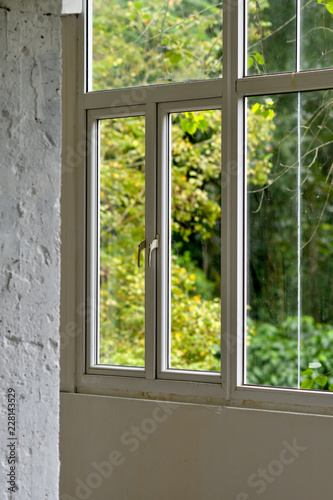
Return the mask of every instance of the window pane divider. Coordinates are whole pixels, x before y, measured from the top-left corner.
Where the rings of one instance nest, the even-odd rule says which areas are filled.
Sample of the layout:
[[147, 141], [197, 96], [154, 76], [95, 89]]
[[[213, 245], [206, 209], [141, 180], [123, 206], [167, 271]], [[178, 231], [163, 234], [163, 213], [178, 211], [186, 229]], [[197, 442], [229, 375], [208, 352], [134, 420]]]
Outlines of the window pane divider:
[[143, 367], [125, 366], [111, 366], [100, 364], [94, 366], [90, 366], [87, 370], [87, 374], [94, 375], [104, 375], [111, 376], [109, 375], [124, 377], [132, 377], [145, 378], [145, 370]]
[[222, 79], [176, 84], [168, 84], [152, 86], [148, 88], [143, 87], [124, 89], [119, 89], [104, 91], [90, 92], [84, 94], [84, 107], [87, 109], [93, 109], [111, 107], [125, 108], [128, 106], [144, 104], [150, 102], [160, 103], [172, 101], [182, 101], [192, 99], [212, 98], [221, 96], [222, 92]]
[[229, 78], [225, 78], [223, 91], [222, 106], [222, 198], [221, 276], [221, 320], [221, 363], [222, 383], [227, 400], [231, 400], [237, 384], [242, 383], [243, 363], [242, 353], [243, 339], [243, 312], [244, 308], [243, 285], [243, 146], [244, 139], [243, 122], [243, 100], [237, 96], [235, 83], [243, 74], [244, 40], [243, 36], [244, 22], [244, 2], [236, 2], [228, 0], [224, 3], [224, 72]]
[[173, 380], [182, 381], [195, 382], [212, 383], [221, 384], [221, 377], [220, 373], [208, 372], [202, 371], [184, 370], [168, 369], [168, 371], [160, 372], [158, 378], [161, 380]]
[[283, 93], [307, 91], [323, 90], [332, 88], [333, 76], [333, 69], [327, 69], [323, 70], [318, 70], [306, 71], [291, 73], [277, 74], [254, 76], [237, 79], [236, 84], [238, 96], [251, 96], [278, 93]]
[[[148, 103], [146, 107], [145, 141], [145, 153], [146, 157], [145, 162], [145, 197], [146, 201], [145, 220], [145, 236], [148, 248], [150, 242], [155, 238], [157, 227], [156, 209], [157, 205], [156, 193], [157, 183], [156, 165], [157, 157], [157, 142], [156, 138], [157, 118], [157, 112], [155, 103]], [[156, 378], [156, 252], [153, 252], [152, 268], [148, 266], [148, 249], [147, 247], [145, 262], [145, 355], [146, 379], [152, 379]]]
[[88, 138], [88, 146], [87, 153], [88, 157], [87, 182], [88, 189], [87, 190], [87, 258], [86, 299], [86, 319], [85, 323], [86, 333], [86, 352], [85, 356], [86, 370], [97, 364], [98, 340], [96, 333], [98, 330], [98, 280], [99, 252], [96, 243], [98, 239], [99, 226], [98, 219], [99, 202], [98, 187], [99, 182], [97, 177], [98, 167], [99, 145], [98, 134], [98, 122], [89, 114], [87, 118]]

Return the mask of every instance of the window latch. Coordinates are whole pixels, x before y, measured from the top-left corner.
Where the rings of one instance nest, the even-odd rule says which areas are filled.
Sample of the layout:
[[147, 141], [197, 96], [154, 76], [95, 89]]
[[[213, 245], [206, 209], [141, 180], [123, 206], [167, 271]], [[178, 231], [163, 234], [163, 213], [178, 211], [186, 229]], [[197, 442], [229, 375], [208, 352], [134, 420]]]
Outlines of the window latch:
[[149, 244], [148, 261], [148, 266], [151, 267], [152, 256], [152, 252], [153, 250], [158, 248], [159, 246], [159, 235], [156, 235], [154, 240]]
[[146, 240], [142, 240], [138, 246], [138, 266], [140, 269], [140, 259], [141, 251], [146, 248]]

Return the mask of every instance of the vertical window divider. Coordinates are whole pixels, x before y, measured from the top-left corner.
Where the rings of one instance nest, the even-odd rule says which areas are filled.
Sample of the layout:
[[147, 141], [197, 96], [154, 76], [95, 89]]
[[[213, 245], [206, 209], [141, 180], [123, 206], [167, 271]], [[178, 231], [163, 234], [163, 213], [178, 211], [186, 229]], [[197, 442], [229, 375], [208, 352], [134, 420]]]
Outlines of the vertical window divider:
[[152, 380], [156, 378], [156, 328], [157, 324], [156, 317], [156, 297], [157, 265], [156, 252], [153, 252], [153, 263], [152, 267], [148, 267], [148, 257], [147, 253], [149, 244], [155, 237], [157, 230], [157, 198], [156, 194], [157, 180], [157, 114], [156, 103], [149, 103], [146, 106], [145, 146], [146, 157], [145, 166], [145, 183], [146, 199], [145, 222], [145, 236], [147, 245], [145, 263], [145, 348], [146, 370], [146, 378]]
[[[302, 296], [301, 287], [301, 93], [298, 91], [297, 98], [297, 386], [300, 390], [301, 354], [300, 349], [301, 337], [301, 294]], [[301, 0], [296, 0], [296, 72], [300, 72], [301, 62]]]
[[300, 68], [301, 48], [300, 46], [301, 32], [301, 0], [296, 0], [296, 72], [300, 72]]
[[169, 350], [169, 341], [168, 337], [170, 320], [169, 315], [169, 271], [169, 220], [170, 216], [169, 183], [169, 165], [170, 159], [169, 118], [168, 113], [162, 110], [160, 106], [158, 108], [157, 128], [158, 132], [157, 143], [157, 165], [158, 169], [157, 184], [158, 210], [157, 208], [157, 231], [160, 237], [159, 249], [157, 253], [157, 267], [158, 271], [157, 282], [157, 366], [157, 374], [160, 375], [168, 368]]
[[222, 331], [221, 350], [221, 362], [222, 384], [224, 388], [226, 400], [230, 400], [234, 391], [243, 381], [243, 330], [244, 320], [243, 316], [244, 304], [243, 289], [244, 285], [243, 276], [243, 230], [244, 224], [243, 201], [244, 196], [243, 185], [243, 153], [244, 143], [243, 120], [243, 98], [238, 96], [236, 81], [244, 75], [244, 1], [225, 0], [224, 5], [224, 31], [223, 35], [224, 59], [224, 67], [222, 109], [222, 178], [227, 181], [222, 183], [222, 216], [221, 281], [222, 285], [221, 296], [221, 327]]
[[297, 385], [300, 390], [301, 360], [301, 353], [300, 349], [301, 341], [301, 304], [302, 300], [301, 265], [301, 161], [302, 163], [301, 154], [301, 93], [298, 91], [297, 98], [297, 169]]
[[86, 351], [86, 369], [96, 364], [98, 360], [98, 322], [99, 324], [98, 312], [99, 308], [98, 303], [98, 288], [99, 251], [95, 241], [99, 241], [99, 190], [98, 169], [99, 157], [98, 122], [90, 111], [87, 118], [88, 138], [88, 161], [89, 167], [87, 171], [87, 203], [88, 207], [96, 207], [88, 212], [87, 217], [87, 234], [88, 238], [87, 253], [87, 264], [90, 271], [87, 275], [87, 295], [86, 299], [87, 303], [86, 317], [87, 340]]
[[92, 81], [93, 55], [92, 51], [93, 45], [93, 31], [92, 27], [93, 19], [93, 5], [91, 1], [86, 2], [82, 2], [85, 4], [84, 7], [86, 9], [86, 13], [85, 20], [86, 18], [85, 27], [85, 41], [86, 39], [85, 48], [85, 60], [86, 58], [85, 67], [85, 82], [84, 87], [86, 92], [90, 92], [92, 89]]

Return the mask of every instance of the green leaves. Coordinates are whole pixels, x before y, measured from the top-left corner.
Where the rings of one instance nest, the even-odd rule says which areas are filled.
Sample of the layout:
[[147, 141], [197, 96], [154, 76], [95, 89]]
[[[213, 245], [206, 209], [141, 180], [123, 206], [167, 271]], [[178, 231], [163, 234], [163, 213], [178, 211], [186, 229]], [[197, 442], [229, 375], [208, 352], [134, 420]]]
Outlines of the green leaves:
[[208, 122], [205, 118], [203, 113], [193, 112], [185, 112], [185, 118], [182, 118], [180, 123], [182, 130], [192, 136], [194, 135], [197, 130], [201, 130], [202, 132], [206, 132], [209, 126]]
[[[328, 381], [328, 377], [324, 375], [319, 375], [314, 378], [315, 379], [309, 378], [307, 378], [302, 381], [301, 385], [301, 389], [306, 389], [310, 390], [311, 389], [316, 389], [315, 384], [317, 384], [320, 388], [322, 390], [324, 389]], [[312, 371], [313, 370], [305, 370], [302, 374], [306, 374], [304, 373], [306, 372]], [[328, 390], [333, 390], [333, 386], [333, 384], [329, 386], [332, 388]]]
[[322, 389], [324, 388], [328, 381], [328, 377], [324, 375], [320, 375], [316, 377], [315, 376], [314, 382], [319, 385]]
[[171, 64], [175, 65], [181, 61], [182, 60], [182, 56], [179, 52], [175, 51], [168, 51], [163, 55], [170, 60]]
[[181, 127], [183, 131], [193, 136], [197, 129], [197, 124], [192, 120], [186, 119], [188, 118], [185, 118], [181, 120]]
[[254, 65], [263, 65], [264, 63], [264, 59], [262, 55], [258, 52], [251, 52], [248, 56], [248, 68], [252, 67]]
[[[298, 374], [297, 335], [297, 318], [289, 317], [283, 322], [274, 324], [261, 322], [248, 318], [247, 325], [247, 372], [248, 382], [255, 385], [297, 388]], [[301, 373], [301, 390], [333, 391], [333, 325], [316, 323], [312, 317], [304, 316], [301, 319], [302, 340], [301, 347], [301, 361], [304, 368]], [[326, 361], [322, 363], [316, 360], [326, 357]]]
[[301, 389], [312, 389], [314, 385], [314, 381], [310, 379], [306, 378], [308, 379], [305, 379], [301, 384]]
[[317, 0], [319, 4], [320, 3], [323, 3], [325, 5], [327, 10], [332, 14], [333, 14], [333, 0]]
[[[328, 382], [328, 376], [321, 374], [314, 377], [314, 369], [319, 369], [323, 365], [319, 362], [310, 362], [308, 368], [301, 373], [307, 377], [301, 384], [301, 389], [316, 389], [315, 384], [316, 384], [321, 388], [319, 389], [323, 391]], [[333, 384], [329, 386], [332, 388], [328, 390], [333, 390], [333, 388]]]
[[258, 98], [249, 98], [247, 131], [248, 147], [248, 182], [256, 186], [261, 186], [266, 184], [268, 180], [268, 176], [272, 167], [272, 148], [270, 142], [272, 139], [275, 128], [274, 120], [274, 101], [270, 98]]

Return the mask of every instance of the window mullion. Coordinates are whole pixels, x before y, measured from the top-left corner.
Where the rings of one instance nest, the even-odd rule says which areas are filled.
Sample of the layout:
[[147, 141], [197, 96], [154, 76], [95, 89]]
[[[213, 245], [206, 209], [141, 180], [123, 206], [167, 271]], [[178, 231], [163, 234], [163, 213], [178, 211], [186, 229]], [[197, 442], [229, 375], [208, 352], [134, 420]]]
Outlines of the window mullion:
[[221, 271], [222, 325], [221, 358], [222, 380], [227, 400], [232, 397], [232, 390], [241, 382], [242, 374], [243, 311], [243, 191], [243, 143], [244, 139], [243, 122], [243, 99], [237, 95], [236, 84], [237, 80], [243, 76], [244, 38], [244, 21], [243, 17], [244, 3], [227, 0], [224, 4], [224, 76], [222, 110], [222, 184], [222, 267]]
[[87, 335], [86, 366], [89, 367], [96, 365], [98, 361], [98, 294], [99, 290], [98, 285], [99, 251], [97, 242], [99, 241], [99, 220], [98, 216], [99, 206], [98, 168], [99, 160], [99, 138], [98, 121], [90, 112], [88, 115], [88, 158], [87, 181], [88, 190], [87, 191], [87, 204], [88, 208], [87, 215], [87, 234], [88, 238], [87, 253], [87, 295], [86, 299], [87, 305], [87, 316], [86, 323]]
[[157, 165], [157, 139], [156, 135], [157, 131], [157, 112], [155, 103], [148, 103], [146, 107], [146, 145], [145, 149], [146, 153], [145, 166], [145, 192], [146, 202], [145, 225], [146, 250], [145, 269], [145, 356], [146, 378], [151, 380], [156, 377], [156, 252], [153, 252], [152, 259], [152, 266], [148, 267], [148, 251], [149, 245], [156, 236], [157, 226], [157, 201], [156, 197], [157, 175], [156, 171]]
[[168, 176], [169, 164], [169, 145], [168, 136], [169, 132], [168, 119], [168, 114], [158, 107], [158, 111], [157, 128], [158, 132], [157, 141], [157, 166], [158, 170], [157, 183], [158, 211], [157, 226], [157, 230], [160, 240], [159, 248], [157, 254], [157, 267], [158, 271], [157, 282], [157, 376], [167, 369], [168, 349], [169, 300], [168, 293], [168, 256], [169, 234], [169, 180]]

